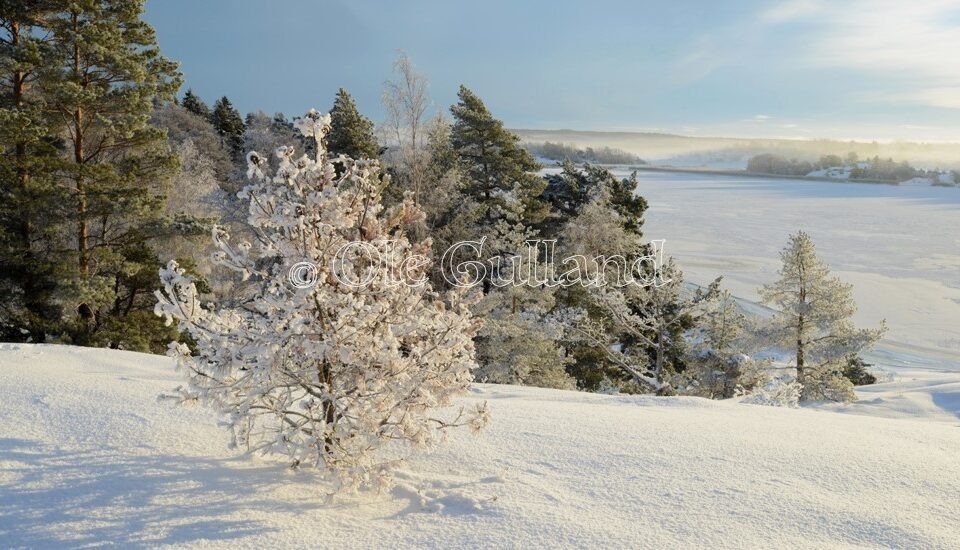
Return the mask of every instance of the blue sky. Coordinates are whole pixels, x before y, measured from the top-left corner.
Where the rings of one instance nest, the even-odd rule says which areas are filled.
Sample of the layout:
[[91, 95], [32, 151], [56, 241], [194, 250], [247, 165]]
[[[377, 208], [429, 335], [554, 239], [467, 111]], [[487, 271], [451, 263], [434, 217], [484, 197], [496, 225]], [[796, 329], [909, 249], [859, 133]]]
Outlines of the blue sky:
[[209, 102], [226, 93], [242, 112], [254, 110], [300, 114], [310, 107], [328, 110], [337, 87], [345, 87], [354, 95], [362, 111], [377, 121], [384, 116], [379, 97], [398, 50], [403, 49], [428, 79], [436, 109], [447, 109], [462, 82], [477, 92], [509, 127], [657, 131], [687, 134], [771, 137], [823, 137], [889, 140], [960, 141], [960, 0], [746, 0], [566, 1], [356, 0], [349, 2], [318, 0], [148, 0], [146, 19], [157, 29], [160, 45], [167, 56], [180, 61], [187, 85]]

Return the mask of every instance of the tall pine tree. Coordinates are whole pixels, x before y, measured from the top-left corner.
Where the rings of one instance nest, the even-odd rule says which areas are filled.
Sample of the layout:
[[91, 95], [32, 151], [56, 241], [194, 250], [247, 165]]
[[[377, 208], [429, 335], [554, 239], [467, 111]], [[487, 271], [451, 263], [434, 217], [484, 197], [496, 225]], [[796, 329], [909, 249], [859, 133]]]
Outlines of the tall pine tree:
[[530, 226], [541, 221], [548, 212], [547, 205], [539, 198], [545, 186], [544, 179], [535, 173], [541, 167], [526, 150], [519, 145], [519, 138], [504, 127], [503, 122], [493, 117], [481, 99], [462, 84], [458, 94], [459, 102], [450, 108], [454, 121], [451, 131], [451, 140], [468, 180], [465, 192], [481, 205], [483, 216], [489, 221], [501, 219]]
[[70, 234], [65, 237], [65, 278], [58, 298], [77, 316], [70, 332], [75, 343], [112, 345], [149, 350], [150, 333], [161, 327], [149, 318], [149, 297], [156, 285], [151, 280], [159, 264], [149, 242], [167, 233], [173, 226], [162, 220], [165, 186], [176, 167], [176, 157], [169, 151], [164, 133], [148, 124], [154, 102], [170, 101], [181, 81], [176, 65], [159, 54], [153, 29], [141, 19], [145, 0], [75, 0], [49, 20], [49, 31], [56, 46], [52, 63], [59, 72], [45, 84], [49, 111], [67, 123], [63, 136], [65, 165], [60, 172], [61, 184], [70, 191]]
[[812, 239], [804, 231], [790, 236], [788, 244], [781, 252], [782, 266], [778, 280], [761, 288], [759, 293], [763, 302], [779, 309], [771, 321], [771, 343], [783, 346], [794, 354], [798, 382], [803, 386], [802, 399], [846, 401], [855, 399], [852, 385], [843, 375], [843, 369], [864, 350], [878, 342], [886, 328], [882, 325], [879, 329], [856, 329], [851, 321], [856, 309], [851, 286], [830, 275], [828, 267], [817, 255]]
[[51, 299], [57, 278], [55, 258], [52, 254], [56, 235], [61, 228], [66, 195], [53, 177], [60, 163], [57, 157], [57, 138], [60, 128], [47, 109], [41, 82], [53, 75], [53, 40], [44, 30], [58, 5], [51, 1], [21, 2], [0, 0], [0, 142], [2, 146], [0, 158], [0, 292], [4, 297], [0, 306], [0, 337], [6, 340], [43, 341], [46, 333], [51, 329], [50, 320], [60, 317]]

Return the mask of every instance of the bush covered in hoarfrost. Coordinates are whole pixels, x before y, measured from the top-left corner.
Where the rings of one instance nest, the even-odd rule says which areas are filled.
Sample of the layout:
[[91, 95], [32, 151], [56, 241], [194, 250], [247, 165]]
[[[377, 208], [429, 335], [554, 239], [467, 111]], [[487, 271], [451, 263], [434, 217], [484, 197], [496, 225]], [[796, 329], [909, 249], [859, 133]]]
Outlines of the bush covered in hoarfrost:
[[[160, 272], [164, 290], [157, 292], [156, 312], [189, 332], [195, 344], [171, 343], [170, 352], [190, 382], [177, 393], [180, 400], [212, 404], [223, 412], [238, 447], [288, 455], [295, 465], [314, 465], [326, 469], [344, 490], [390, 483], [390, 466], [411, 447], [434, 443], [447, 428], [467, 425], [479, 429], [487, 418], [485, 405], [471, 411], [442, 410], [467, 388], [475, 362], [472, 338], [478, 328], [461, 293], [440, 296], [427, 284], [397, 284], [397, 273], [417, 281], [429, 265], [409, 259], [424, 257], [431, 243], [410, 243], [403, 229], [423, 216], [411, 200], [386, 210], [378, 195], [384, 180], [375, 161], [327, 158], [322, 142], [330, 120], [313, 110], [296, 123], [300, 131], [317, 142], [317, 157], [295, 157], [293, 147], [277, 148], [279, 166], [271, 176], [266, 159], [254, 151], [248, 155], [250, 184], [239, 195], [249, 200], [248, 220], [257, 242], [232, 245], [225, 230], [214, 230], [215, 261], [232, 269], [251, 282], [253, 291], [240, 303], [222, 307], [202, 303], [193, 281], [174, 261]], [[289, 283], [289, 270], [302, 261], [317, 266], [316, 283], [304, 289]], [[365, 243], [351, 254], [335, 256], [348, 241]], [[332, 276], [335, 263], [340, 277]], [[370, 284], [346, 284], [360, 280]]]

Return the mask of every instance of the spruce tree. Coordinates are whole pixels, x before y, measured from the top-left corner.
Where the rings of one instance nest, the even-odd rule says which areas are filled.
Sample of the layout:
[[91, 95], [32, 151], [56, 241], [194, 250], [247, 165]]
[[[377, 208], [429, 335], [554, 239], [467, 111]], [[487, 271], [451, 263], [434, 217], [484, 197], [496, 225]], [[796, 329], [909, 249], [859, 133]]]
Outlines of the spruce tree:
[[328, 153], [334, 156], [345, 155], [355, 159], [377, 159], [379, 151], [379, 146], [374, 135], [374, 123], [359, 112], [351, 95], [345, 89], [340, 88], [336, 96], [333, 107], [330, 112], [331, 120], [331, 129], [327, 137]]
[[[49, 111], [67, 123], [63, 133], [65, 164], [60, 171], [60, 184], [70, 191], [69, 234], [64, 236], [66, 265], [58, 299], [77, 315], [69, 332], [76, 343], [144, 348], [141, 332], [157, 330], [162, 326], [150, 320], [143, 323], [125, 323], [124, 318], [151, 307], [145, 300], [156, 286], [146, 277], [158, 268], [156, 254], [150, 249], [150, 242], [174, 228], [163, 220], [164, 188], [176, 168], [176, 157], [168, 149], [164, 132], [148, 125], [154, 102], [170, 101], [181, 81], [177, 66], [159, 54], [153, 29], [141, 20], [144, 0], [76, 0], [51, 18], [48, 29], [56, 46], [51, 64], [57, 69], [56, 75], [44, 83]], [[99, 335], [112, 334], [108, 340], [99, 339]]]
[[483, 216], [488, 220], [503, 219], [520, 222], [527, 227], [540, 222], [548, 212], [547, 205], [539, 198], [545, 186], [544, 180], [535, 173], [540, 168], [528, 151], [519, 146], [519, 138], [504, 127], [503, 122], [493, 117], [481, 99], [462, 84], [458, 94], [459, 102], [450, 108], [454, 121], [451, 132], [451, 140], [466, 174], [468, 180], [465, 192], [481, 206]]
[[193, 93], [192, 89], [188, 89], [185, 94], [181, 102], [181, 106], [196, 115], [209, 120], [212, 114], [209, 108], [206, 104], [200, 97]]
[[239, 112], [233, 106], [229, 99], [225, 95], [216, 101], [211, 116], [211, 121], [218, 134], [224, 142], [227, 147], [237, 159], [243, 157], [245, 123]]
[[828, 267], [817, 255], [812, 239], [805, 232], [801, 231], [789, 237], [788, 244], [781, 253], [782, 266], [779, 280], [759, 289], [763, 304], [774, 306], [779, 310], [771, 321], [771, 344], [784, 346], [794, 354], [798, 382], [803, 386], [802, 398], [847, 401], [855, 398], [851, 384], [843, 375], [843, 370], [851, 360], [880, 339], [885, 329], [855, 329], [851, 319], [856, 310], [852, 295], [852, 286], [830, 275]]

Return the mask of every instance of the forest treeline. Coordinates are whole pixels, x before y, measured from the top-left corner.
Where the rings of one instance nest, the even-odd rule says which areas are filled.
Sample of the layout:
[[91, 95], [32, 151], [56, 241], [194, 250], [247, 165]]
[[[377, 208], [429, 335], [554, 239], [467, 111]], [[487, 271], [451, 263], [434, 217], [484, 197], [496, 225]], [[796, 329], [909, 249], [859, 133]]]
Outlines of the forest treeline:
[[544, 159], [558, 162], [569, 161], [577, 163], [587, 163], [609, 165], [637, 165], [646, 164], [639, 156], [621, 149], [603, 146], [597, 147], [586, 147], [582, 148], [572, 145], [547, 141], [542, 143], [527, 143], [523, 145], [535, 156]]

